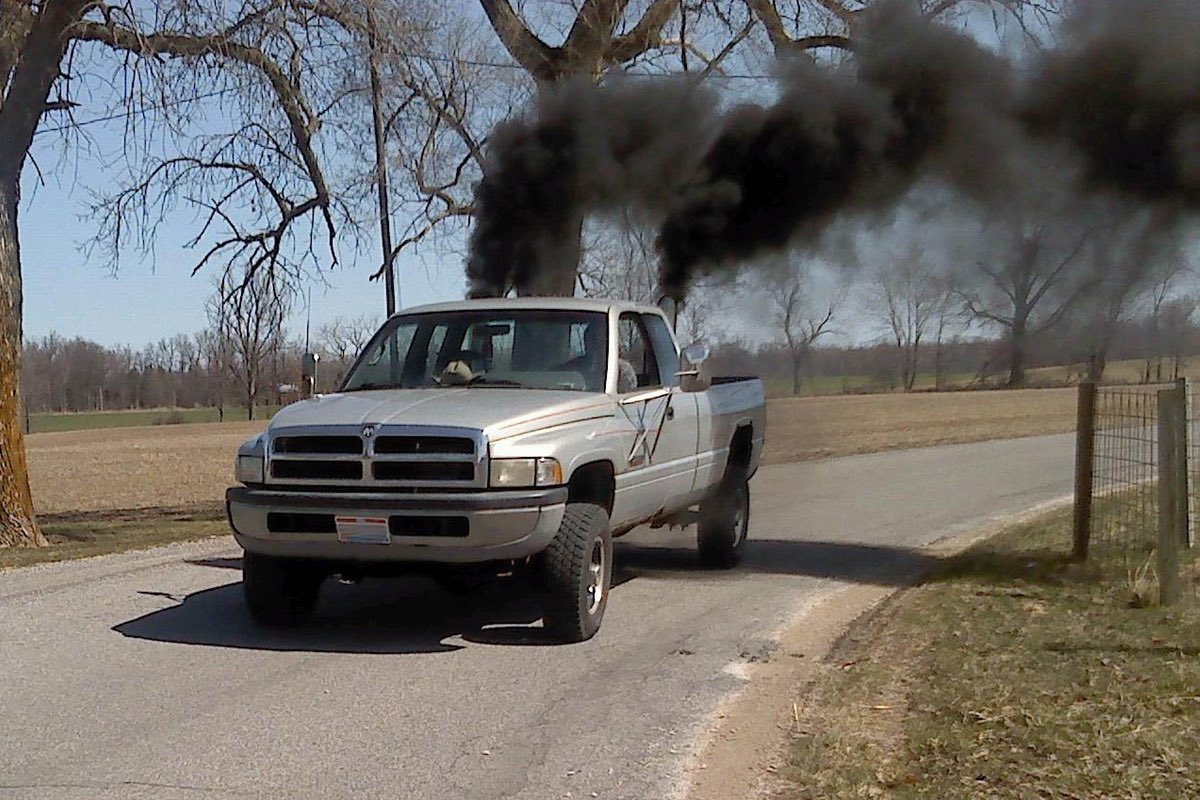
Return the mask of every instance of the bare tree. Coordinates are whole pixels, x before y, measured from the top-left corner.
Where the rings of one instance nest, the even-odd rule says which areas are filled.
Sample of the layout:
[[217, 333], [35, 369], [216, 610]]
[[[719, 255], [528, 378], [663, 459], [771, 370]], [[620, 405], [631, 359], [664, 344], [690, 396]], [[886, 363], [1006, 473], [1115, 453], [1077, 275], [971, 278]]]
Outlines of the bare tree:
[[967, 312], [975, 321], [997, 327], [1004, 337], [1009, 386], [1015, 387], [1024, 384], [1030, 340], [1053, 328], [1060, 323], [1076, 302], [1095, 286], [1095, 274], [1079, 274], [1077, 267], [1085, 263], [1081, 256], [1092, 232], [1076, 230], [1064, 221], [1044, 219], [1034, 222], [1002, 223], [993, 231], [1001, 237], [987, 249], [991, 255], [977, 263], [982, 287], [960, 293]]
[[1163, 348], [1162, 333], [1164, 314], [1177, 290], [1179, 283], [1192, 274], [1183, 258], [1164, 262], [1150, 278], [1150, 284], [1143, 299], [1147, 330], [1148, 348], [1141, 376], [1142, 383], [1161, 382], [1163, 378], [1162, 365]]
[[806, 273], [788, 261], [774, 268], [765, 271], [759, 280], [763, 292], [770, 304], [772, 325], [787, 350], [792, 381], [792, 395], [801, 393], [804, 367], [814, 344], [821, 338], [833, 332], [833, 320], [846, 296], [845, 287], [841, 288], [824, 302], [819, 302], [810, 292]]
[[[347, 0], [253, 0], [235, 5], [174, 0], [151, 4], [112, 5], [74, 0], [49, 0], [40, 3], [0, 0], [0, 544], [43, 544], [34, 516], [19, 421], [22, 280], [17, 221], [21, 176], [36, 134], [60, 134], [64, 146], [89, 142], [86, 125], [106, 118], [77, 119], [82, 101], [107, 103], [122, 110], [111, 118], [124, 125], [121, 149], [111, 160], [129, 166], [129, 176], [116, 175], [94, 208], [99, 227], [94, 246], [115, 265], [128, 247], [151, 250], [160, 224], [183, 202], [200, 214], [196, 232], [197, 266], [237, 267], [244, 282], [263, 269], [277, 277], [338, 261], [338, 230], [353, 232], [355, 216], [346, 204], [359, 198], [334, 182], [326, 152], [339, 146], [330, 136], [346, 129], [337, 119], [366, 88], [360, 10]], [[405, 37], [392, 28], [377, 38], [393, 43]], [[353, 61], [357, 69], [335, 69]]]
[[340, 316], [321, 326], [317, 336], [320, 346], [328, 358], [335, 373], [334, 384], [339, 384], [353, 361], [362, 351], [379, 326], [377, 319], [371, 315], [362, 315], [352, 318]]
[[1199, 305], [1194, 298], [1186, 297], [1168, 301], [1161, 310], [1161, 334], [1166, 353], [1171, 362], [1171, 374], [1167, 376], [1169, 380], [1176, 380], [1182, 377], [1185, 357], [1195, 352], [1194, 348], [1197, 344], [1194, 335], [1194, 320]]
[[654, 247], [652, 233], [626, 217], [618, 223], [602, 220], [585, 225], [578, 280], [583, 295], [650, 303], [657, 299], [657, 257]]
[[[823, 51], [844, 54], [852, 50], [859, 23], [865, 13], [878, 0], [745, 0], [762, 26], [776, 54]], [[1029, 38], [1038, 39], [1038, 30], [1044, 30], [1065, 4], [1059, 0], [982, 0], [988, 8], [998, 29], [1009, 21], [1014, 22]], [[977, 0], [919, 0], [920, 11], [929, 18], [948, 23], [964, 22], [970, 10], [981, 5]]]
[[222, 281], [209, 304], [209, 317], [225, 355], [224, 365], [230, 376], [239, 385], [248, 420], [253, 420], [263, 389], [263, 377], [273, 365], [285, 343], [283, 324], [292, 303], [292, 291], [264, 271], [253, 274], [237, 291], [230, 288], [231, 281]]
[[944, 328], [946, 297], [944, 280], [932, 271], [919, 250], [913, 248], [903, 257], [885, 262], [876, 267], [872, 279], [872, 303], [884, 318], [887, 331], [896, 348], [900, 365], [901, 384], [906, 391], [912, 391], [917, 377], [921, 348], [929, 326], [937, 323], [939, 311], [943, 312], [941, 319]]

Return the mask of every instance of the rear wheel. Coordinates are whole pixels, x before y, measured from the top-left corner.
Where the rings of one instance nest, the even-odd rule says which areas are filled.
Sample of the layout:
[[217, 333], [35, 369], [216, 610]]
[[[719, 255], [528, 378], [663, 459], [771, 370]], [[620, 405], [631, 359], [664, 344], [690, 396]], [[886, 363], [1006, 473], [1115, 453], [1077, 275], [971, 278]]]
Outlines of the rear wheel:
[[740, 561], [743, 547], [748, 535], [750, 512], [750, 502], [748, 479], [740, 470], [728, 474], [714, 494], [701, 504], [697, 538], [700, 562], [706, 567], [727, 569], [735, 567]]
[[584, 503], [567, 504], [565, 515], [557, 533], [540, 558], [540, 576], [545, 592], [544, 623], [547, 633], [559, 641], [577, 642], [589, 639], [599, 630], [606, 606], [612, 578], [612, 543], [608, 514], [601, 506]]
[[326, 576], [319, 564], [299, 559], [291, 559], [246, 552], [243, 556], [243, 589], [246, 602], [252, 616], [258, 624], [271, 627], [296, 625], [308, 619], [312, 613], [318, 598], [321, 586]]

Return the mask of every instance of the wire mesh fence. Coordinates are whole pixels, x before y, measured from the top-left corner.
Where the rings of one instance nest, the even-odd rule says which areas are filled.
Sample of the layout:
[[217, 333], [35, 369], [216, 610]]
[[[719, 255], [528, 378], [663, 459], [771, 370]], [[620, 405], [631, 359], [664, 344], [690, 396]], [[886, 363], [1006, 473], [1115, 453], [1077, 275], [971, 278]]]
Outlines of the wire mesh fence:
[[1155, 489], [1158, 477], [1158, 392], [1163, 386], [1141, 386], [1137, 387], [1101, 387], [1097, 389], [1095, 401], [1095, 441], [1092, 471], [1093, 510], [1091, 528], [1092, 546], [1135, 550], [1154, 543], [1157, 525], [1157, 498]]
[[1191, 546], [1195, 542], [1200, 511], [1197, 469], [1200, 465], [1200, 388], [1181, 382], [1124, 388], [1081, 385], [1077, 448], [1075, 556], [1086, 557], [1092, 548], [1122, 556], [1132, 583], [1152, 574], [1161, 603], [1175, 602], [1185, 591], [1200, 595], [1200, 586], [1195, 579]]

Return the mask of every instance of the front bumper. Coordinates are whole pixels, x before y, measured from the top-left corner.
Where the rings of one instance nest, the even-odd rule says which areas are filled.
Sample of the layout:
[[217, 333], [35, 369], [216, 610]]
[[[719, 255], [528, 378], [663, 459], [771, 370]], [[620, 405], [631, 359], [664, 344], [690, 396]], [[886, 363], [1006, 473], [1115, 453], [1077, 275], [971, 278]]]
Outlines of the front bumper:
[[[247, 551], [263, 554], [342, 561], [468, 563], [527, 558], [543, 550], [555, 535], [563, 518], [567, 496], [566, 487], [520, 491], [494, 491], [451, 494], [301, 493], [235, 486], [226, 491], [227, 516], [236, 540]], [[393, 535], [389, 544], [362, 544], [341, 542], [333, 532], [270, 531], [267, 516], [273, 513], [377, 517], [394, 515], [421, 516], [465, 516], [469, 525], [466, 537]]]

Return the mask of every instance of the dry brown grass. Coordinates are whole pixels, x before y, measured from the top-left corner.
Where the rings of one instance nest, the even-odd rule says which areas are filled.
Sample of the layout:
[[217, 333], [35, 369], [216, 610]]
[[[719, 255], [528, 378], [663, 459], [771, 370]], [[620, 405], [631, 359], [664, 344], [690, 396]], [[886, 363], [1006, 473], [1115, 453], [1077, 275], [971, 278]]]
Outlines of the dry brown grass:
[[[266, 425], [257, 423], [196, 424], [35, 434], [27, 438], [35, 499], [40, 514], [51, 514], [145, 508], [212, 508], [221, 504], [224, 489], [232, 482], [232, 461], [237, 445]], [[766, 463], [779, 463], [902, 448], [1070, 431], [1074, 423], [1074, 390], [1047, 390], [835, 396], [772, 400], [769, 405]]]
[[165, 507], [213, 507], [223, 502], [223, 490], [232, 482], [232, 460], [239, 443], [265, 427], [265, 422], [202, 424], [88, 430], [30, 435], [27, 439], [33, 492], [39, 513], [50, 514], [85, 511]]
[[1029, 390], [834, 396], [779, 399], [769, 402], [765, 463], [783, 463], [888, 450], [1066, 432], [1075, 428], [1076, 389]]
[[1200, 708], [1195, 687], [1200, 680], [1200, 609], [1192, 599], [1168, 609], [1131, 609], [1124, 583], [1124, 563], [1118, 551], [1097, 552], [1086, 566], [1068, 563], [1072, 516], [1067, 509], [1019, 526], [942, 563], [920, 588], [908, 591], [856, 625], [823, 663], [823, 675], [798, 699], [797, 730], [791, 738], [791, 763], [782, 772], [792, 785], [772, 795], [777, 800], [884, 798], [900, 800], [1067, 798], [1143, 800], [1200, 796], [1200, 779], [1194, 767], [1200, 757]]

